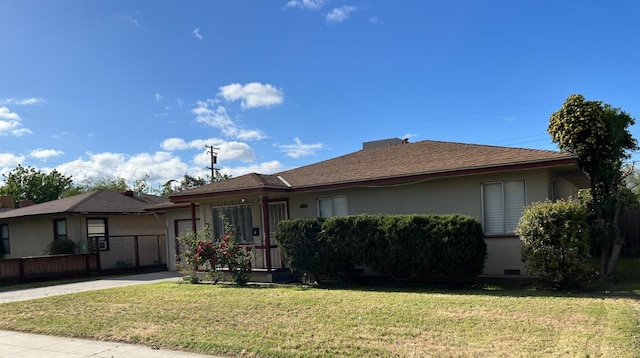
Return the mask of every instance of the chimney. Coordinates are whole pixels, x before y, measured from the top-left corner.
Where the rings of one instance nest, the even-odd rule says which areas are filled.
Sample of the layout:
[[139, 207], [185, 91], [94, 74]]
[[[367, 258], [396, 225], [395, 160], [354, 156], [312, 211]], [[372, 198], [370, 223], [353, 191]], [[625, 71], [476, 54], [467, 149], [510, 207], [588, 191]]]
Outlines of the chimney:
[[122, 194], [128, 197], [132, 197], [134, 196], [134, 192], [132, 190], [129, 190], [122, 192]]
[[0, 208], [5, 209], [14, 209], [15, 207], [14, 197], [11, 195], [4, 195], [0, 196]]
[[375, 141], [363, 142], [363, 150], [392, 146], [395, 146], [400, 144], [404, 144], [408, 143], [408, 138], [404, 139], [394, 138], [390, 138], [388, 139], [379, 140]]
[[32, 200], [20, 200], [19, 205], [20, 209], [21, 208], [32, 206], [34, 205], [34, 201]]

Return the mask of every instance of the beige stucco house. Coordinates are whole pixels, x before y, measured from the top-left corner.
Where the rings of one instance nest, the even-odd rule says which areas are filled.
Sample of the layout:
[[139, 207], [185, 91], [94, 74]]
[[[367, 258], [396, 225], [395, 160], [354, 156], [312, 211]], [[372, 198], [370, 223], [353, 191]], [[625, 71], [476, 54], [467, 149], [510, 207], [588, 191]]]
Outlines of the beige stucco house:
[[[168, 241], [174, 242], [176, 235], [187, 230], [204, 228], [207, 223], [215, 235], [220, 235], [222, 229], [220, 219], [221, 214], [227, 217], [236, 228], [241, 241], [254, 246], [254, 266], [269, 272], [285, 267], [277, 248], [277, 238], [274, 234], [278, 222], [283, 219], [321, 217], [362, 214], [444, 214], [457, 213], [472, 216], [482, 223], [488, 248], [488, 256], [484, 271], [485, 275], [526, 275], [519, 250], [521, 243], [513, 233], [525, 206], [534, 202], [576, 196], [578, 189], [588, 186], [588, 179], [580, 169], [577, 157], [568, 153], [552, 151], [433, 141], [410, 143], [406, 140], [391, 139], [364, 143], [363, 149], [353, 153], [306, 166], [269, 175], [249, 174], [170, 195], [173, 209], [167, 208]], [[175, 268], [175, 245], [169, 245], [169, 268]]]
[[128, 191], [124, 192], [97, 190], [73, 196], [43, 203], [0, 212], [0, 240], [6, 252], [4, 259], [18, 258], [41, 255], [53, 240], [69, 239], [77, 243], [76, 253], [85, 253], [89, 251], [90, 241], [99, 247], [101, 269], [121, 268], [137, 264], [141, 266], [162, 265], [167, 263], [167, 252], [165, 218], [163, 213], [144, 211], [145, 207], [163, 202], [166, 198]]

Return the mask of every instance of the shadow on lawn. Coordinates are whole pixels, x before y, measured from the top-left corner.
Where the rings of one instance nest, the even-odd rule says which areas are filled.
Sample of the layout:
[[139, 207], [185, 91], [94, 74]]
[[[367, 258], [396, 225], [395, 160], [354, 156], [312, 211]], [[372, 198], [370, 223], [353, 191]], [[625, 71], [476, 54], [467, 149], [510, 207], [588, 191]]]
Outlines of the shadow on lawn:
[[[556, 291], [543, 289], [530, 282], [521, 284], [511, 283], [478, 283], [454, 284], [437, 282], [427, 283], [406, 282], [366, 278], [362, 277], [351, 280], [347, 282], [343, 280], [336, 280], [324, 282], [319, 285], [297, 285], [303, 289], [352, 290], [382, 292], [399, 292], [433, 294], [483, 295], [502, 297], [574, 297], [607, 299], [608, 298], [626, 298], [640, 301], [640, 258], [634, 257], [620, 258], [617, 269], [618, 279], [616, 283], [601, 283], [596, 276], [591, 283], [581, 290]], [[246, 287], [257, 289], [271, 287], [270, 285], [251, 285]], [[594, 261], [594, 268], [598, 263]]]

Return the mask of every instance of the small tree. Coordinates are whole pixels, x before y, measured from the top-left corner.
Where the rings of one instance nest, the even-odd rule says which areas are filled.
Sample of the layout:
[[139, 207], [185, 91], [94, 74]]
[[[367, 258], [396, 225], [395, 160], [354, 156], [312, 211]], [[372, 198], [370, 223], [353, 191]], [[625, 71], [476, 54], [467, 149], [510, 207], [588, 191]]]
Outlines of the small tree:
[[638, 144], [627, 128], [636, 122], [628, 113], [598, 101], [586, 101], [583, 96], [574, 94], [568, 97], [561, 108], [551, 115], [548, 129], [553, 141], [558, 144], [560, 149], [576, 154], [580, 160], [582, 168], [590, 177], [591, 203], [589, 209], [590, 220], [593, 226], [594, 239], [601, 245], [601, 280], [614, 280], [616, 264], [623, 242], [619, 236], [617, 220], [621, 207], [620, 188], [623, 184], [622, 168], [623, 160], [629, 158], [629, 152], [638, 149]]
[[587, 223], [587, 209], [577, 201], [560, 201], [554, 202], [548, 202], [535, 203], [525, 208], [515, 232], [523, 242], [521, 250], [523, 259], [529, 273], [539, 275], [545, 287], [554, 289], [579, 288], [587, 284], [593, 276], [592, 270], [588, 263], [589, 253], [589, 227]]

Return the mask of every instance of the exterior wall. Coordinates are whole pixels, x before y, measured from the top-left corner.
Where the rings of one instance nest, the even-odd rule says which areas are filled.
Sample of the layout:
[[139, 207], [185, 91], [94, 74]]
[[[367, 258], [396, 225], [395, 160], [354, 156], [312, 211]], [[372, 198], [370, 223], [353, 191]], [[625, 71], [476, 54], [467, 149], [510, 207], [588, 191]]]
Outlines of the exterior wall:
[[[139, 216], [117, 215], [118, 216], [95, 217], [98, 218], [106, 218], [108, 223], [108, 231], [109, 235], [165, 235], [165, 220], [164, 216], [157, 217], [150, 215]], [[86, 235], [86, 219], [84, 229]]]
[[[54, 238], [54, 229], [53, 220], [58, 219], [66, 219], [67, 227], [67, 238], [78, 243], [78, 252], [86, 252], [87, 226], [87, 217], [79, 215], [73, 216], [55, 216], [40, 218], [29, 218], [25, 220], [8, 222], [11, 254], [3, 258], [16, 258], [41, 255], [45, 249]], [[165, 235], [165, 217], [119, 215], [117, 216], [98, 216], [94, 218], [107, 218], [109, 236], [128, 235]], [[145, 264], [145, 261], [157, 261], [157, 244], [153, 242], [146, 246], [154, 247], [153, 252], [144, 252], [145, 242], [140, 245], [140, 256], [141, 264]], [[116, 261], [120, 258], [115, 256], [115, 251], [102, 251], [101, 259], [104, 255], [105, 264], [111, 261]], [[162, 237], [159, 244], [161, 248], [160, 257], [163, 262], [167, 262], [166, 238]], [[127, 255], [134, 257], [132, 248]], [[120, 240], [133, 240], [130, 238], [124, 238]], [[142, 238], [148, 241], [154, 239], [148, 238]], [[122, 256], [122, 252], [117, 254]]]
[[[553, 180], [555, 184], [555, 196], [565, 198], [577, 194], [577, 188], [568, 181], [548, 170], [525, 170], [521, 171], [508, 171], [497, 173], [421, 181], [406, 184], [382, 186], [373, 186], [305, 193], [277, 194], [269, 195], [269, 200], [288, 199], [288, 208], [289, 218], [312, 218], [318, 216], [317, 199], [344, 195], [347, 199], [348, 215], [367, 214], [461, 214], [471, 216], [482, 222], [482, 184], [491, 182], [519, 180], [525, 181], [525, 200], [527, 204], [546, 200], [551, 197], [549, 182]], [[512, 234], [486, 238], [488, 255], [484, 271], [484, 275], [504, 275], [506, 271], [526, 275], [526, 269], [521, 260], [520, 247], [522, 242]], [[255, 197], [237, 197], [230, 197], [223, 200], [199, 202], [198, 218], [205, 218], [199, 222], [199, 229], [206, 223], [211, 223], [212, 208], [221, 206], [252, 205], [253, 227], [259, 229], [259, 236], [253, 236], [253, 243], [260, 246], [264, 239], [264, 230], [262, 220], [260, 199]], [[189, 219], [191, 215], [187, 209], [168, 213], [168, 236], [170, 244], [175, 241], [173, 223], [176, 218]], [[169, 244], [170, 269], [175, 269], [175, 245]]]
[[[290, 199], [290, 218], [317, 217], [317, 200], [323, 197], [346, 196], [349, 215], [362, 214], [461, 214], [473, 217], [482, 222], [482, 184], [496, 181], [525, 180], [526, 204], [546, 200], [549, 196], [549, 182], [552, 174], [546, 170], [526, 170], [528, 171], [509, 172], [425, 181], [406, 185], [367, 187], [292, 195]], [[506, 270], [518, 270], [522, 274], [526, 274], [526, 269], [521, 259], [520, 249], [521, 243], [516, 236], [486, 237], [488, 255], [483, 275], [504, 275]], [[556, 188], [564, 196], [577, 190], [568, 181], [558, 178]]]
[[5, 259], [12, 258], [17, 258], [29, 256], [36, 256], [40, 255], [54, 238], [53, 223], [50, 218], [44, 218], [35, 220], [23, 221], [13, 221], [8, 223], [9, 227], [10, 250], [11, 254], [3, 256]]

